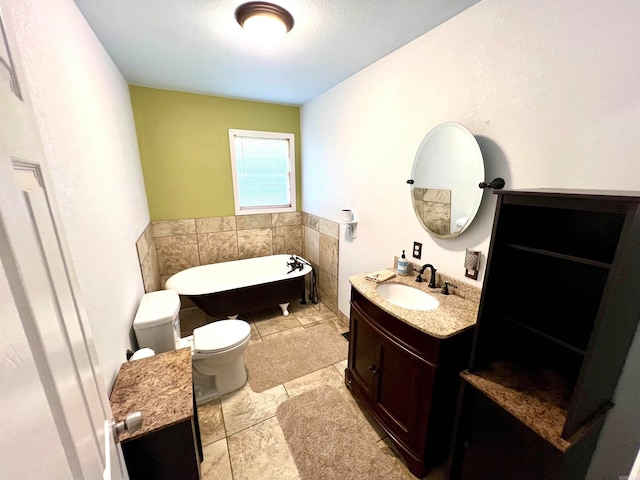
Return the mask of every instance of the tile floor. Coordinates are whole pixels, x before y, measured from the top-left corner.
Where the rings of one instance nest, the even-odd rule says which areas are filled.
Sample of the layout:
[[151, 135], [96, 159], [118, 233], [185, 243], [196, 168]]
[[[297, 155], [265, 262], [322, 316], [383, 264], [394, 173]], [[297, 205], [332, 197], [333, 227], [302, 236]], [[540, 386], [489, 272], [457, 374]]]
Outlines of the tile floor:
[[[202, 480], [218, 480], [299, 479], [299, 475], [276, 416], [276, 407], [288, 399], [321, 385], [329, 385], [338, 389], [353, 402], [353, 398], [344, 385], [344, 370], [347, 364], [347, 360], [277, 386], [261, 393], [256, 393], [251, 390], [249, 383], [237, 391], [199, 406], [198, 411], [203, 447], [204, 459], [201, 465]], [[339, 334], [349, 329], [323, 304], [302, 304], [298, 302], [290, 306], [290, 316], [284, 317], [278, 307], [272, 310], [256, 312], [242, 317], [251, 324], [252, 343], [262, 341], [271, 336], [284, 335], [320, 324], [330, 324]], [[369, 419], [370, 424], [380, 439], [379, 444], [385, 453], [395, 457], [407, 480], [415, 480], [395, 453], [390, 441], [374, 421]], [[192, 317], [182, 322], [183, 332], [201, 323], [204, 318], [192, 313]], [[436, 469], [425, 479], [439, 480], [444, 478], [444, 469]]]

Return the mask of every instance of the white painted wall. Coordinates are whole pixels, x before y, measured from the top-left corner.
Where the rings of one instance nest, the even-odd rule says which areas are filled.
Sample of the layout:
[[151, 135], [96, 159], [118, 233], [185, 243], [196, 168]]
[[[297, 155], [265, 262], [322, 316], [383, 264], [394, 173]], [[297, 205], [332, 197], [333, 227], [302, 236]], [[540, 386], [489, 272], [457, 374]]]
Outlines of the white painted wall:
[[14, 18], [21, 55], [53, 182], [53, 187], [84, 300], [103, 375], [109, 391], [130, 344], [131, 324], [139, 301], [144, 292], [136, 251], [135, 242], [149, 222], [149, 216], [127, 84], [73, 2], [69, 0], [21, 0], [20, 2], [2, 1], [3, 12]]
[[[341, 239], [339, 257], [339, 310], [349, 314], [349, 276], [390, 265], [403, 248], [410, 253], [413, 240], [423, 242], [423, 263], [433, 263], [439, 270], [462, 281], [481, 286], [484, 264], [477, 282], [464, 278], [464, 249], [468, 247], [488, 252], [495, 197], [487, 192], [477, 220], [462, 236], [448, 241], [428, 237], [413, 214], [408, 184], [414, 155], [425, 135], [438, 123], [449, 121], [462, 123], [476, 135], [486, 162], [487, 179], [503, 176], [509, 188], [548, 187], [640, 190], [640, 136], [637, 129], [640, 124], [640, 28], [640, 5], [636, 0], [565, 2], [546, 0], [526, 3], [503, 0], [484, 0], [458, 16], [365, 69], [302, 107], [302, 210], [328, 219], [338, 219], [340, 209], [351, 208], [359, 222], [355, 241]], [[588, 477], [596, 480], [628, 474], [640, 442], [640, 401], [639, 368], [640, 335], [636, 335], [628, 360], [616, 396], [616, 408], [610, 413]]]

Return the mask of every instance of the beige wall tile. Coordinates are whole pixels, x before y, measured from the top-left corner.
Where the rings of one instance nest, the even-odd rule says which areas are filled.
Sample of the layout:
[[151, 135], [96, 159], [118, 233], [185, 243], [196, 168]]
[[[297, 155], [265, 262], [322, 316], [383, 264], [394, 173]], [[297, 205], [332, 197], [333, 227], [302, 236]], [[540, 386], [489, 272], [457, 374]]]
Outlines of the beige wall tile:
[[303, 211], [302, 216], [303, 225], [313, 230], [318, 230], [318, 226], [319, 220], [317, 216], [304, 212]]
[[161, 280], [158, 261], [155, 244], [152, 243], [148, 252], [141, 264], [141, 269], [145, 293], [156, 291], [162, 289], [164, 284]]
[[181, 235], [196, 234], [195, 219], [180, 219], [178, 220], [156, 221], [152, 222], [153, 230], [153, 237], [163, 237], [177, 235]]
[[302, 216], [301, 212], [289, 212], [285, 213], [276, 213], [272, 214], [272, 226], [284, 226], [301, 225], [302, 221]]
[[445, 189], [424, 189], [424, 193], [423, 198], [424, 201], [429, 201], [441, 203], [451, 203], [451, 190]]
[[[311, 287], [312, 275], [310, 274], [305, 276], [305, 287], [307, 291], [306, 299], [307, 298], [309, 298], [309, 294], [311, 293]], [[318, 264], [311, 261], [309, 261], [311, 264], [315, 272], [316, 272], [316, 276], [318, 276], [319, 268]], [[319, 283], [317, 279], [317, 278], [316, 279], [316, 285]]]
[[273, 228], [273, 254], [279, 254], [283, 253], [299, 255], [303, 256], [302, 225], [298, 225], [296, 226], [282, 226]]
[[[170, 275], [160, 275], [160, 279], [161, 289], [165, 289], [165, 284], [167, 280], [172, 276]], [[194, 306], [192, 305], [187, 305], [190, 306]], [[183, 304], [182, 306], [184, 306]]]
[[147, 225], [147, 226], [144, 232], [144, 235], [148, 246], [150, 246], [153, 242], [153, 226], [151, 222]]
[[319, 232], [310, 228], [305, 226], [304, 229], [304, 248], [303, 257], [308, 260], [312, 263], [317, 264], [319, 263]]
[[321, 269], [317, 271], [319, 295], [321, 302], [334, 313], [338, 311], [337, 304], [337, 279], [331, 276], [323, 270]]
[[182, 235], [163, 237], [157, 237], [155, 241], [158, 257], [159, 268], [161, 275], [170, 275], [191, 267], [200, 265], [199, 260], [196, 234], [191, 235]]
[[433, 232], [439, 234], [446, 235], [450, 233], [451, 214], [450, 213], [450, 204], [446, 203], [428, 202], [424, 202], [424, 206], [423, 221], [426, 227]]
[[136, 247], [140, 265], [142, 263], [146, 256], [149, 250], [149, 242], [147, 241], [147, 237], [145, 233], [148, 227], [142, 233], [136, 242]]
[[412, 196], [414, 200], [421, 200], [422, 202], [424, 195], [424, 188], [416, 187], [414, 186], [412, 189]]
[[265, 228], [269, 228], [272, 226], [271, 221], [271, 214], [257, 214], [255, 215], [244, 215], [236, 216], [236, 224], [238, 230], [243, 230]]
[[412, 203], [413, 203], [414, 212], [415, 212], [417, 216], [421, 219], [424, 217], [424, 201], [420, 200], [414, 199]]
[[202, 265], [236, 260], [239, 258], [238, 241], [236, 231], [199, 234], [197, 235], [200, 260]]
[[319, 239], [319, 266], [332, 276], [337, 278], [338, 274], [338, 240], [335, 239], [323, 234], [320, 234]]
[[196, 233], [210, 233], [236, 230], [236, 216], [226, 216], [224, 217], [215, 217], [197, 218], [195, 219], [196, 225]]
[[265, 228], [263, 229], [238, 230], [237, 234], [238, 238], [238, 244], [239, 258], [242, 259], [271, 255], [273, 254], [272, 237], [272, 228]]
[[323, 234], [327, 235], [338, 240], [339, 236], [339, 223], [321, 218], [320, 217], [318, 225], [318, 231]]

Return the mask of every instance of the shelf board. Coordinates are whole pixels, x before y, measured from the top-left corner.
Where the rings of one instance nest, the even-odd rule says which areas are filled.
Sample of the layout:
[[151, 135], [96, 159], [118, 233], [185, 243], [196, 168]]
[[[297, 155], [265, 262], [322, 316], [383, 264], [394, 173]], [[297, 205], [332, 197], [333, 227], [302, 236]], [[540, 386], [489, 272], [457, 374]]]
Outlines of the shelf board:
[[560, 259], [572, 262], [579, 263], [606, 269], [611, 269], [611, 264], [606, 262], [599, 261], [582, 257], [574, 256], [543, 249], [530, 247], [514, 243], [508, 243], [506, 246], [510, 248], [536, 254]]
[[565, 452], [583, 436], [597, 419], [587, 424], [568, 440], [561, 437], [566, 419], [571, 386], [567, 384], [559, 373], [549, 369], [532, 370], [510, 361], [497, 361], [482, 369], [472, 373], [466, 370], [460, 374], [463, 379], [560, 451]]
[[516, 326], [536, 335], [546, 340], [562, 347], [580, 355], [585, 356], [586, 351], [566, 342], [563, 341], [549, 334], [543, 332], [524, 323], [505, 317], [503, 317], [506, 322], [512, 325]]

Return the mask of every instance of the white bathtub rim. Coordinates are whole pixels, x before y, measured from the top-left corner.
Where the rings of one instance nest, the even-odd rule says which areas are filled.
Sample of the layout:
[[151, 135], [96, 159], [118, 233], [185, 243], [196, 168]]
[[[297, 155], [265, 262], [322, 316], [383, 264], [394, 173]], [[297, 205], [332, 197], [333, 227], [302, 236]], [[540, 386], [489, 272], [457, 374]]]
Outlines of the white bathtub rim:
[[[186, 269], [171, 276], [165, 283], [165, 289], [175, 290], [179, 295], [205, 295], [254, 286], [285, 280], [305, 275], [312, 271], [312, 267], [304, 263], [304, 268], [287, 274], [290, 269], [286, 264], [291, 258], [292, 254], [279, 254], [198, 266]], [[297, 258], [304, 258], [296, 255]]]

